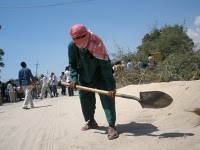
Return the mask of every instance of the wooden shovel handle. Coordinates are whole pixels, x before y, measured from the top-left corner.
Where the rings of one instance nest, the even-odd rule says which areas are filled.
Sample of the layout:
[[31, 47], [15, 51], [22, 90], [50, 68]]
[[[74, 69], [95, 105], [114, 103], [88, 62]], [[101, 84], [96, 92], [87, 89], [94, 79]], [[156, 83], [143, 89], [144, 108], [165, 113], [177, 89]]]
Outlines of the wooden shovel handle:
[[[96, 89], [82, 86], [78, 85], [76, 85], [76, 88], [86, 91], [93, 92], [105, 95], [109, 94], [108, 93], [108, 91]], [[115, 96], [124, 98], [133, 99], [139, 101], [141, 100], [137, 97], [129, 95], [117, 93], [116, 92]], [[61, 84], [65, 86], [69, 86], [70, 84], [66, 82], [61, 82]]]

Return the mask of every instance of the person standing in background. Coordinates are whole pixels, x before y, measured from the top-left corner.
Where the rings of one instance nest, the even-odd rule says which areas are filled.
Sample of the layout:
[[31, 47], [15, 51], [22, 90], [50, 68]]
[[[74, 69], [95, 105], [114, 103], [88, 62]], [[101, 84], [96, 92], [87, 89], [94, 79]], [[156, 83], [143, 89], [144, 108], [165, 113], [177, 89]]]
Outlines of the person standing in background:
[[53, 95], [54, 97], [58, 97], [57, 87], [58, 83], [56, 76], [52, 71], [50, 78], [50, 85], [52, 89]]
[[133, 65], [132, 61], [129, 59], [127, 65], [127, 70], [132, 70], [134, 66]]
[[[66, 76], [64, 72], [62, 72], [60, 78], [61, 83], [62, 82], [66, 82]], [[61, 93], [62, 95], [66, 95], [66, 86], [62, 85], [61, 86]]]
[[156, 64], [155, 60], [151, 54], [148, 54], [148, 57], [147, 62], [150, 69], [154, 68], [156, 65]]
[[1, 93], [2, 103], [7, 102], [9, 101], [9, 97], [7, 97], [5, 92], [7, 88], [7, 84], [3, 83], [2, 82], [1, 89]]
[[18, 102], [18, 95], [17, 86], [18, 85], [14, 84], [13, 85], [14, 92], [15, 102]]
[[12, 102], [16, 102], [15, 98], [14, 89], [12, 84], [11, 81], [8, 81], [7, 83], [7, 87], [9, 95], [10, 100], [11, 104]]
[[20, 87], [21, 88], [24, 90], [25, 96], [24, 102], [23, 105], [23, 109], [29, 109], [28, 106], [29, 102], [30, 104], [31, 107], [29, 108], [34, 108], [31, 92], [32, 88], [31, 79], [34, 83], [35, 82], [35, 78], [34, 78], [30, 69], [26, 67], [28, 66], [26, 64], [25, 62], [21, 62], [21, 67], [22, 67], [19, 71], [18, 75]]
[[39, 98], [41, 94], [41, 91], [42, 87], [40, 83], [40, 79], [39, 81], [38, 77], [36, 77], [36, 81], [35, 86], [36, 84], [36, 89], [37, 97]]
[[127, 69], [126, 62], [124, 61], [122, 61], [121, 64], [124, 71], [124, 72], [128, 70]]
[[48, 96], [45, 96], [46, 92], [48, 92], [49, 93], [51, 98], [53, 97], [52, 93], [50, 89], [49, 84], [46, 77], [43, 75], [41, 75], [42, 79], [40, 80], [42, 80], [42, 84], [41, 97], [40, 99], [44, 99], [43, 98]]
[[[37, 93], [36, 86], [35, 82], [31, 80], [32, 89], [31, 93], [32, 95], [32, 99], [38, 99]], [[36, 77], [35, 78], [36, 80]]]
[[[67, 83], [70, 83], [71, 81], [70, 73], [69, 68], [69, 67], [68, 65], [65, 69], [65, 74], [67, 79], [66, 80]], [[74, 96], [74, 91], [69, 85], [68, 87], [68, 95], [70, 96]]]

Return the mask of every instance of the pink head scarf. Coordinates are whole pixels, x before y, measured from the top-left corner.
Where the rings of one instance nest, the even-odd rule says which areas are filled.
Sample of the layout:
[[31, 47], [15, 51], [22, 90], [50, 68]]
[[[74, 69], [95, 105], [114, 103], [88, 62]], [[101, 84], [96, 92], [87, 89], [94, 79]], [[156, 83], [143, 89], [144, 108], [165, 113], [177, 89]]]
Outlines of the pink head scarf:
[[103, 60], [108, 60], [108, 55], [105, 47], [101, 39], [95, 34], [94, 34], [88, 30], [87, 29], [84, 25], [78, 24], [77, 24], [73, 26], [72, 27], [70, 30], [70, 34], [74, 43], [80, 48], [83, 49], [87, 48], [92, 54], [93, 55], [97, 58]]

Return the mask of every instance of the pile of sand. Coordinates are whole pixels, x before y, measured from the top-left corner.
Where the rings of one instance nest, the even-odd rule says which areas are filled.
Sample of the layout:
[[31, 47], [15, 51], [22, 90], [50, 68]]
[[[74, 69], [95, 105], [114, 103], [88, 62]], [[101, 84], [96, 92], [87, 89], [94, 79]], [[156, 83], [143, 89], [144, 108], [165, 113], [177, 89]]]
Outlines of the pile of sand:
[[101, 128], [87, 131], [81, 131], [81, 127], [85, 124], [82, 114], [77, 93], [74, 97], [62, 96], [57, 98], [38, 100], [34, 100], [35, 109], [25, 110], [22, 109], [22, 102], [5, 104], [0, 107], [0, 149], [5, 150], [72, 150], [77, 149], [94, 150], [108, 150], [112, 149], [121, 150], [168, 150], [166, 149], [197, 150], [200, 148], [200, 118], [199, 114], [200, 104], [200, 80], [196, 81], [183, 81], [164, 83], [157, 83], [141, 85], [131, 85], [120, 89], [116, 92], [140, 97], [139, 96], [139, 92], [146, 91], [152, 91], [157, 90], [165, 92], [171, 96], [174, 100], [170, 106], [160, 109], [143, 109], [137, 101], [128, 99], [116, 98], [117, 121], [116, 126], [120, 134], [120, 138], [111, 141], [107, 140], [107, 124], [104, 113], [97, 95], [97, 107], [95, 117], [100, 127]]

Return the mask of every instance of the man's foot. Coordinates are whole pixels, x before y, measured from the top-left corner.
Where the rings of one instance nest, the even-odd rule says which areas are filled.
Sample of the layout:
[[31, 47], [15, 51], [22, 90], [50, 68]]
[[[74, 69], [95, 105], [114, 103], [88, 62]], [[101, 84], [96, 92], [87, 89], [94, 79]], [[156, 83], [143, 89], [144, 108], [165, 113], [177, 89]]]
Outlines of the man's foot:
[[49, 98], [53, 98], [54, 96], [53, 95]]
[[31, 109], [26, 106], [24, 106], [23, 109], [27, 109], [25, 110], [29, 109]]
[[96, 121], [93, 119], [94, 120], [90, 120], [84, 127], [83, 126], [81, 130], [84, 131], [91, 129], [97, 129], [99, 127]]
[[115, 127], [110, 127], [109, 125], [108, 130], [108, 140], [112, 140], [118, 138], [119, 136], [119, 135]]

